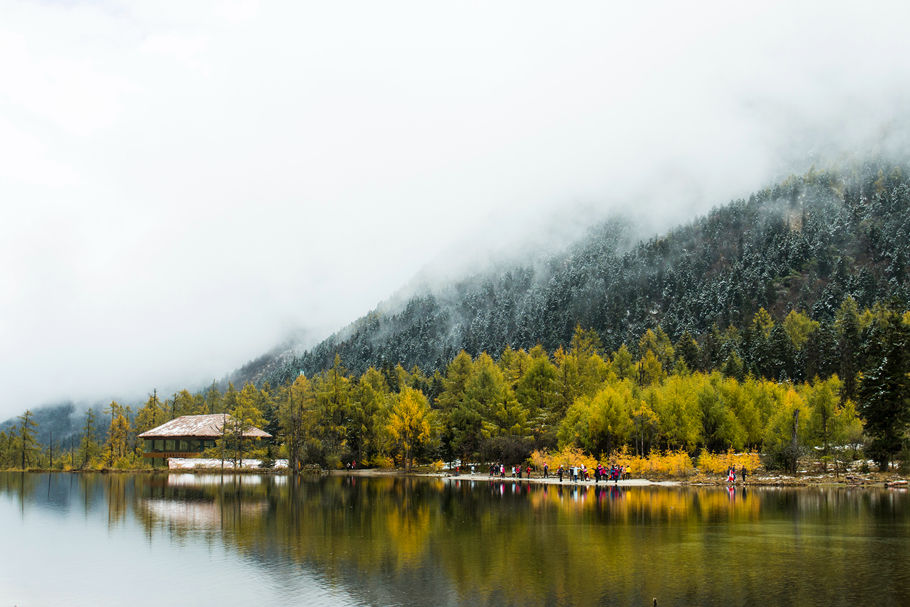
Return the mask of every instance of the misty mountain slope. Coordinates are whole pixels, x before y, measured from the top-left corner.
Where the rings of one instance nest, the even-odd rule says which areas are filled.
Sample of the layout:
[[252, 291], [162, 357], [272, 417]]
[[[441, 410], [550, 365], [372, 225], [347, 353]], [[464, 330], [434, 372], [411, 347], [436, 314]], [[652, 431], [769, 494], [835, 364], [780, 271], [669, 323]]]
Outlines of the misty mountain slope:
[[[36, 432], [36, 440], [43, 445], [53, 444], [57, 445], [70, 446], [75, 443], [82, 420], [79, 416], [81, 412], [77, 412], [76, 406], [71, 402], [67, 402], [59, 404], [50, 405], [34, 408], [32, 419], [37, 425]], [[18, 431], [22, 422], [17, 416], [0, 422], [0, 432]]]
[[[674, 340], [686, 329], [699, 336], [713, 326], [742, 325], [762, 306], [779, 319], [790, 309], [800, 309], [816, 319], [829, 319], [845, 296], [853, 296], [862, 307], [894, 297], [910, 301], [907, 262], [910, 257], [910, 173], [905, 166], [871, 163], [850, 171], [814, 173], [789, 180], [718, 208], [691, 223], [644, 242], [628, 242], [634, 227], [616, 220], [599, 226], [568, 250], [542, 263], [476, 275], [442, 287], [424, 289], [397, 308], [378, 308], [299, 356], [277, 351], [255, 365], [268, 371], [254, 378], [281, 384], [302, 371], [309, 375], [331, 365], [337, 352], [347, 368], [360, 373], [371, 365], [417, 365], [426, 370], [443, 367], [461, 348], [474, 356], [484, 350], [496, 355], [507, 346], [530, 348], [539, 342], [550, 351], [569, 342], [575, 325], [596, 329], [609, 351], [624, 343], [635, 344], [646, 329], [661, 326]], [[234, 381], [250, 379], [236, 372]]]
[[284, 374], [286, 369], [293, 367], [300, 348], [301, 341], [292, 339], [264, 354], [248, 362], [225, 378], [215, 383], [223, 388], [231, 381], [240, 384], [251, 382], [259, 384], [275, 376]]

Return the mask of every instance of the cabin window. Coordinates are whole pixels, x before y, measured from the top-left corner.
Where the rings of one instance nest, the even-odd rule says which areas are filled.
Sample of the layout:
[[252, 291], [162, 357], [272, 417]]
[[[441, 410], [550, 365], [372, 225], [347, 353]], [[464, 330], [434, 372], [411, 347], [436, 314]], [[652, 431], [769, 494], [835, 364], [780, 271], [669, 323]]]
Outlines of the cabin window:
[[165, 450], [168, 451], [175, 451], [176, 449], [176, 441], [171, 439], [167, 439], [169, 440], [165, 440]]
[[213, 440], [205, 440], [204, 443], [204, 448], [213, 448], [215, 445], [215, 441]]
[[143, 445], [144, 443], [144, 450], [148, 452], [153, 450], [153, 445], [154, 441], [151, 439], [145, 439]]
[[179, 443], [179, 451], [183, 451], [184, 452], [189, 450], [189, 442], [186, 440], [180, 440]]
[[163, 439], [157, 439], [155, 440], [154, 441], [154, 450], [157, 451], [163, 451], [165, 442]]

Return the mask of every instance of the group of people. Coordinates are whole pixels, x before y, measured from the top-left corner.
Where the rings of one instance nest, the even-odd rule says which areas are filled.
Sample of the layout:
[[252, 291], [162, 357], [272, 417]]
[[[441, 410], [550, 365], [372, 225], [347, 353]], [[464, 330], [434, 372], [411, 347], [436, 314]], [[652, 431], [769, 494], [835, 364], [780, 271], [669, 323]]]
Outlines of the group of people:
[[[579, 480], [583, 482], [590, 481], [593, 476], [595, 483], [612, 481], [616, 483], [623, 478], [625, 471], [624, 466], [612, 465], [608, 468], [598, 463], [593, 471], [588, 469], [586, 465], [566, 467], [560, 465], [555, 473], [561, 484], [566, 476], [576, 484]], [[521, 465], [506, 467], [503, 463], [490, 464], [489, 475], [491, 479], [495, 477], [506, 478], [507, 469], [512, 478], [520, 479], [524, 478], [532, 479], [532, 468], [529, 464], [523, 470]], [[544, 464], [541, 477], [545, 479], [550, 478], [549, 464]]]
[[[608, 468], [599, 463], [593, 471], [593, 476], [595, 483], [612, 481], [615, 483], [622, 479], [625, 472], [624, 466], [620, 466], [612, 465]], [[585, 465], [575, 466], [565, 469], [561, 464], [556, 472], [561, 483], [563, 480], [563, 476], [567, 473], [572, 481], [577, 483], [579, 479], [583, 482], [587, 482], [591, 479], [592, 473]]]
[[[515, 466], [510, 466], [508, 470], [512, 478], [522, 479], [524, 474], [526, 474], [526, 478], [530, 479], [532, 474], [532, 469], [529, 464], [524, 471], [520, 465]], [[505, 478], [507, 470], [506, 466], [503, 464], [491, 464], [489, 470], [489, 474], [491, 478], [498, 476], [501, 478]]]
[[[727, 471], [727, 482], [730, 484], [734, 484], [736, 481], [736, 471], [735, 467], [730, 467]], [[746, 480], [747, 472], [745, 466], [741, 467], [740, 475], [741, 480], [744, 484]]]

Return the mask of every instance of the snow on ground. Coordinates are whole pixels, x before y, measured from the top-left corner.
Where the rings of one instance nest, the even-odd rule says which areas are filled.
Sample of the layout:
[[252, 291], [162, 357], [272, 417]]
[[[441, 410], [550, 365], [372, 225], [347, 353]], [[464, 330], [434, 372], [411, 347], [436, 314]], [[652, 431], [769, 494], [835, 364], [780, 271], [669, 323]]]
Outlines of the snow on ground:
[[[233, 460], [227, 460], [200, 458], [168, 458], [168, 468], [172, 470], [211, 469], [222, 469], [222, 463], [225, 470], [231, 470], [235, 469]], [[238, 465], [236, 469], [251, 470], [261, 469], [261, 460], [257, 459], [243, 459], [242, 466]], [[277, 459], [274, 464], [273, 469], [286, 469], [288, 464], [286, 459]]]

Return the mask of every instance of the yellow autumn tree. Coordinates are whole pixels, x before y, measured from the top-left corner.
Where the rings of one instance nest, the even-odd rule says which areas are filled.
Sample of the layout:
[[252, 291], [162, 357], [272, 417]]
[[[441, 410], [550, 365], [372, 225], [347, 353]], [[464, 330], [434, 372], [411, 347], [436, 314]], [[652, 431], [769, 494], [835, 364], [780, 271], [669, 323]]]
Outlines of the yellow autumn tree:
[[802, 349], [808, 340], [810, 335], [820, 326], [819, 322], [813, 320], [806, 315], [795, 310], [791, 310], [783, 321], [784, 328], [793, 345], [798, 349]]
[[769, 312], [762, 306], [753, 316], [752, 324], [752, 328], [755, 334], [760, 334], [767, 340], [770, 336], [771, 332], [774, 327], [774, 322]]
[[129, 437], [131, 429], [127, 416], [129, 410], [115, 401], [112, 401], [106, 411], [111, 414], [111, 419], [108, 430], [108, 438], [105, 445], [106, 461], [107, 466], [113, 467], [116, 462], [127, 455], [129, 450]]
[[415, 449], [431, 437], [432, 425], [432, 412], [424, 394], [418, 390], [405, 387], [396, 397], [389, 418], [387, 429], [390, 435], [401, 451], [406, 468], [410, 470], [413, 464], [413, 454]]
[[663, 367], [658, 358], [652, 350], [648, 348], [638, 365], [638, 378], [641, 385], [646, 386], [660, 382], [664, 377], [664, 372]]

